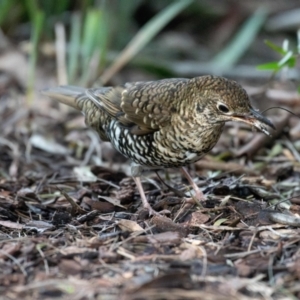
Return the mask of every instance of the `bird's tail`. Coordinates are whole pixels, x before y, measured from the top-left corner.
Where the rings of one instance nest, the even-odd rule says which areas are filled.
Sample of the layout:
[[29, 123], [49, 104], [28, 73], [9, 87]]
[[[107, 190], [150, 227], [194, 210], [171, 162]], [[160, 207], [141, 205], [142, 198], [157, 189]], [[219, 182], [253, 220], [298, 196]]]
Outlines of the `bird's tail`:
[[77, 104], [76, 100], [80, 95], [85, 93], [85, 88], [78, 87], [72, 86], [58, 86], [60, 87], [56, 87], [43, 90], [42, 93], [43, 94], [60, 102], [76, 109], [80, 110], [80, 109]]

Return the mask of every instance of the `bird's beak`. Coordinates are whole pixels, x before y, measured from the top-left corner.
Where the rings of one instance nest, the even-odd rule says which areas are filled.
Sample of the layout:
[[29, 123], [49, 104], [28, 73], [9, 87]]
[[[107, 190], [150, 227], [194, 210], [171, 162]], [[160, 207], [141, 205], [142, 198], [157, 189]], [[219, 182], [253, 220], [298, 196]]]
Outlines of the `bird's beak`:
[[241, 116], [233, 116], [233, 119], [237, 120], [235, 121], [240, 121], [255, 127], [262, 132], [269, 136], [271, 135], [268, 129], [269, 128], [264, 125], [266, 125], [272, 128], [273, 129], [275, 129], [275, 127], [271, 121], [257, 111], [252, 108], [250, 110], [250, 114]]

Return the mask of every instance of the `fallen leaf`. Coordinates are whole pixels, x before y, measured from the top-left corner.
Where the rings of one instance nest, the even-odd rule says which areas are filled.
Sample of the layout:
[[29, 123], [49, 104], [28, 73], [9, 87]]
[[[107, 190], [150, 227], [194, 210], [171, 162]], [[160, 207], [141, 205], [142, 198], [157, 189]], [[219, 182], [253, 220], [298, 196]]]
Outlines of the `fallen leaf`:
[[118, 221], [117, 224], [123, 231], [136, 232], [144, 231], [144, 230], [137, 222], [129, 220], [123, 219], [122, 219]]

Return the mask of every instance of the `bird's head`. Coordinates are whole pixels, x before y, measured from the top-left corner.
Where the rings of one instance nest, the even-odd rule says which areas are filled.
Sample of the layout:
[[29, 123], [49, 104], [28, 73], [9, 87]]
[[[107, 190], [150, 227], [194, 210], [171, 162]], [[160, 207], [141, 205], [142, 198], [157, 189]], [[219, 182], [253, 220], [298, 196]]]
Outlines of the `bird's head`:
[[270, 135], [269, 128], [267, 127], [275, 128], [271, 121], [264, 116], [252, 107], [248, 96], [246, 92], [237, 82], [220, 77], [214, 76], [203, 76], [191, 79], [193, 94], [194, 103], [195, 107], [193, 107], [195, 113], [201, 119], [205, 118], [207, 122], [212, 124], [223, 123], [229, 121], [240, 121], [256, 128], [265, 134]]

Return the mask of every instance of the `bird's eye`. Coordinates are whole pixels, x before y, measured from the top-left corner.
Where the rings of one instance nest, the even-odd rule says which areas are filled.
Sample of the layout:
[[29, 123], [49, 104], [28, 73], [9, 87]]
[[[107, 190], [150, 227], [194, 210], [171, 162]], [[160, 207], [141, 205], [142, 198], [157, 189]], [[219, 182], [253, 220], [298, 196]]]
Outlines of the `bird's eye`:
[[222, 104], [218, 104], [217, 108], [223, 113], [228, 113], [230, 111], [228, 107], [226, 105]]

